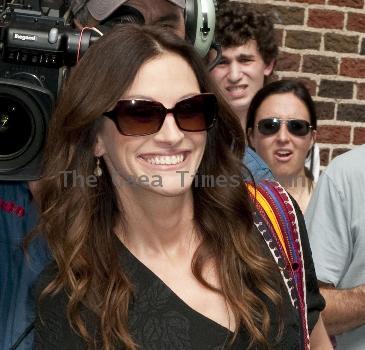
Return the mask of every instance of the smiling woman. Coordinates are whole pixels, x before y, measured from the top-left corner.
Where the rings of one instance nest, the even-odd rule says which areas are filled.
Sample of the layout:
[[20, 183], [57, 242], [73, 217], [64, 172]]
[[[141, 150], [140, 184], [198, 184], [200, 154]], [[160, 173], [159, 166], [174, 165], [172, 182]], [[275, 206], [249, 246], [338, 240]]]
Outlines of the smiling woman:
[[[214, 120], [216, 100], [213, 94], [200, 94], [200, 87], [196, 77], [189, 64], [180, 56], [174, 53], [166, 52], [143, 64], [131, 86], [123, 94], [122, 99], [117, 106], [117, 115], [111, 120], [105, 120], [98, 136], [95, 155], [103, 158], [112, 177], [114, 183], [120, 182], [120, 177], [133, 177], [138, 178], [144, 175], [148, 177], [159, 176], [162, 180], [162, 186], [145, 187], [147, 190], [158, 191], [162, 194], [173, 196], [183, 192], [187, 195], [193, 178], [200, 164], [204, 152], [207, 134], [206, 130], [212, 126]], [[120, 189], [121, 195], [130, 198], [134, 197], [132, 192], [136, 189], [126, 186]], [[185, 181], [182, 187], [180, 172], [185, 172], [189, 181]], [[134, 198], [134, 202], [147, 201], [147, 193], [140, 198]], [[132, 105], [125, 107], [120, 106], [126, 101]], [[164, 107], [171, 108], [174, 113]]]
[[[299, 257], [295, 264], [279, 269], [273, 257], [273, 244], [260, 234], [254, 187], [250, 185], [250, 194], [242, 175], [247, 172], [240, 160], [244, 151], [244, 135], [238, 119], [218, 92], [201, 60], [190, 45], [173, 34], [158, 28], [125, 25], [104, 36], [88, 50], [68, 80], [52, 120], [45, 155], [45, 168], [39, 191], [41, 219], [38, 231], [44, 234], [55, 261], [43, 272], [36, 289], [39, 302], [35, 336], [36, 346], [41, 349], [199, 349], [245, 349], [251, 345], [259, 349], [308, 348], [308, 332], [314, 328], [324, 301], [319, 294], [302, 216], [296, 229], [303, 237], [296, 236], [298, 245], [303, 247], [304, 261]], [[63, 175], [70, 172], [85, 178], [95, 173], [96, 186], [77, 186], [63, 181]], [[298, 275], [307, 285], [295, 289], [294, 273]], [[278, 185], [266, 184], [266, 188], [278, 189]]]

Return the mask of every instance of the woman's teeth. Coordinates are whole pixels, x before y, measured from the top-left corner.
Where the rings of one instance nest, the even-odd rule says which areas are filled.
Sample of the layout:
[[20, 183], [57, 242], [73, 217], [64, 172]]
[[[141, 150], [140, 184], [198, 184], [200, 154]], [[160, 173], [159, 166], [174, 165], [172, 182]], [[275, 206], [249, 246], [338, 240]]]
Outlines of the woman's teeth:
[[166, 156], [156, 156], [148, 158], [145, 158], [146, 161], [151, 164], [162, 165], [175, 165], [180, 163], [183, 162], [184, 158], [184, 157], [181, 153], [180, 155]]
[[279, 156], [286, 157], [284, 156], [288, 156], [292, 153], [289, 151], [278, 151], [277, 154]]

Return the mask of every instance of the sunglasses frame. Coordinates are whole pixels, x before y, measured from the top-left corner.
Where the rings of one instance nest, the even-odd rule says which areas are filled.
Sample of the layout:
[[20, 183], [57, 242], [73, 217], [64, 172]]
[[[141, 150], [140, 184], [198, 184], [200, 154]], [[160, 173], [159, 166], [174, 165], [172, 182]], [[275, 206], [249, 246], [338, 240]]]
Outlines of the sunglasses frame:
[[[166, 108], [161, 102], [150, 100], [140, 99], [136, 98], [132, 99], [123, 99], [119, 100], [113, 110], [109, 111], [103, 113], [103, 115], [111, 119], [114, 123], [121, 134], [127, 136], [142, 136], [151, 135], [159, 132], [163, 125], [167, 114], [172, 113], [176, 124], [180, 130], [187, 132], [198, 132], [207, 131], [213, 127], [217, 119], [216, 116], [217, 114], [218, 104], [216, 96], [212, 93], [200, 93], [195, 95], [185, 98], [177, 102], [174, 107], [170, 108]], [[163, 118], [161, 118], [160, 123], [157, 130], [150, 132], [136, 134], [132, 133], [128, 133], [122, 130], [118, 121], [119, 116], [117, 110], [120, 103], [128, 102], [132, 103], [135, 101], [141, 101], [151, 103], [151, 104], [160, 108], [161, 115], [164, 114]], [[193, 99], [199, 97], [205, 98], [205, 96], [212, 98], [212, 102], [214, 105], [215, 112], [210, 123], [210, 125], [203, 129], [193, 130], [187, 130], [181, 127], [179, 120], [179, 118], [175, 116], [175, 110], [178, 105], [185, 101]]]
[[[295, 118], [289, 119], [283, 119], [275, 117], [271, 117], [269, 118], [265, 118], [260, 120], [256, 125], [256, 126], [258, 130], [262, 135], [269, 136], [275, 135], [280, 129], [282, 124], [286, 124], [288, 132], [293, 135], [298, 137], [302, 137], [306, 136], [313, 130], [313, 126], [306, 120], [302, 119], [293, 119]], [[278, 120], [279, 124], [279, 128], [273, 132], [267, 133], [262, 132], [260, 128], [260, 124], [263, 124], [261, 123], [267, 121], [269, 120], [273, 123], [277, 123]], [[300, 122], [305, 124], [307, 128], [307, 130], [305, 134], [299, 134], [293, 131], [292, 127], [289, 125], [293, 122]]]

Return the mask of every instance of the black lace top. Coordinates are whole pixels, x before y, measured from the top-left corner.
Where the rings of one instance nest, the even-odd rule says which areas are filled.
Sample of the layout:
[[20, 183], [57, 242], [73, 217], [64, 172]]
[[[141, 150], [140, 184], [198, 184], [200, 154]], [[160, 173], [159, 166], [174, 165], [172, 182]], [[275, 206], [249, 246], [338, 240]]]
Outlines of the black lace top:
[[[224, 327], [191, 308], [183, 301], [157, 276], [135, 257], [121, 244], [121, 251], [122, 261], [136, 289], [134, 300], [130, 306], [129, 321], [129, 328], [135, 340], [141, 349], [156, 350], [195, 349], [193, 350], [247, 349], [249, 342], [248, 334], [242, 326], [233, 345], [229, 345], [230, 340], [233, 333]], [[65, 293], [60, 293], [52, 297], [48, 296], [40, 303], [38, 311], [39, 316], [35, 324], [35, 349], [56, 350], [70, 350], [87, 349], [86, 345], [80, 336], [75, 333], [69, 325], [66, 315], [67, 297]], [[316, 323], [320, 312], [324, 307], [324, 300], [319, 293], [318, 287], [305, 228], [301, 219], [300, 222], [303, 250], [306, 268], [307, 300], [309, 330], [311, 331]], [[283, 314], [284, 328], [283, 336], [271, 349], [300, 349], [299, 332], [299, 321], [297, 312], [293, 307], [287, 294], [283, 293], [284, 310]], [[98, 338], [97, 319], [91, 311], [83, 310], [83, 314], [86, 320], [88, 329]], [[42, 273], [37, 290], [39, 291], [53, 278], [55, 271], [55, 265], [52, 265]], [[270, 313], [272, 328], [271, 334], [273, 338], [277, 335], [277, 320], [278, 310], [266, 299]], [[268, 249], [263, 241], [263, 249]]]

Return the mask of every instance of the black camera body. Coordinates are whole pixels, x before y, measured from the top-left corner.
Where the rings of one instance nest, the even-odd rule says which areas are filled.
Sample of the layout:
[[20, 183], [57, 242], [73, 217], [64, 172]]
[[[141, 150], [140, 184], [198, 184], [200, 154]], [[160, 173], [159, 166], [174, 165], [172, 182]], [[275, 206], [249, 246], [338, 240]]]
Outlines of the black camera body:
[[[132, 6], [122, 5], [98, 26], [101, 30], [74, 30], [64, 17], [65, 11], [68, 7], [68, 0], [5, 0], [0, 3], [0, 181], [23, 181], [39, 179], [40, 174], [42, 148], [46, 138], [47, 128], [60, 89], [70, 67], [74, 65], [92, 43], [96, 41], [103, 32], [107, 32], [114, 24], [133, 23], [143, 24], [145, 20], [142, 14]], [[185, 17], [186, 33], [197, 51], [204, 57], [212, 46], [217, 52], [217, 58], [209, 65], [210, 70], [220, 59], [220, 46], [212, 44], [215, 25], [215, 5], [213, 0], [186, 0]]]
[[0, 180], [33, 180], [39, 178], [41, 155], [41, 149], [45, 141], [48, 123], [54, 107], [61, 86], [69, 67], [75, 64], [79, 56], [83, 54], [93, 40], [98, 38], [93, 36], [91, 31], [85, 31], [82, 35], [65, 23], [58, 10], [50, 11], [45, 16], [42, 12], [26, 8], [12, 8], [8, 5], [6, 17], [0, 24], [0, 49], [1, 53], [0, 62]]

